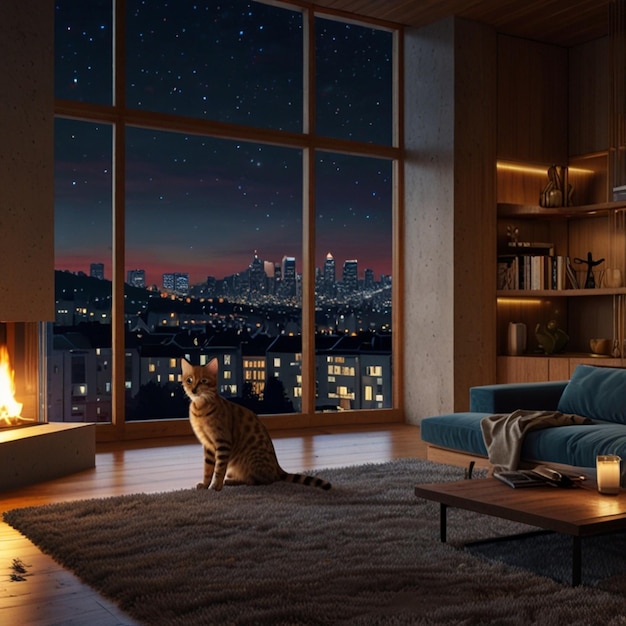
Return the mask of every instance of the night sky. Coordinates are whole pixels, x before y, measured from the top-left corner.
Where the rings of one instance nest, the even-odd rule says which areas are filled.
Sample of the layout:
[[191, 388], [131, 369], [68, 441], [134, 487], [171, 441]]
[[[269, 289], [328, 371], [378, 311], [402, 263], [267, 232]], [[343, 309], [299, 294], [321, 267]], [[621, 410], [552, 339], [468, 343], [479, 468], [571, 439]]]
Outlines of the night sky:
[[[162, 272], [189, 272], [191, 283], [205, 280], [208, 274], [219, 278], [247, 268], [256, 250], [260, 258], [279, 263], [283, 256], [294, 256], [301, 272], [302, 206], [302, 153], [297, 149], [135, 128], [127, 129], [126, 242], [126, 268], [146, 268], [148, 283], [160, 286]], [[200, 2], [128, 1], [127, 107], [297, 132], [302, 129], [302, 17], [298, 12], [242, 1]], [[324, 135], [391, 144], [391, 34], [320, 18], [316, 19], [317, 69], [317, 132]], [[56, 127], [56, 268], [88, 272], [90, 262], [105, 262], [105, 277], [111, 277], [112, 130], [108, 125], [58, 119]], [[328, 251], [334, 255], [339, 270], [345, 259], [358, 259], [360, 274], [367, 268], [391, 275], [391, 163], [383, 160], [325, 153], [317, 154], [316, 265], [320, 268]], [[110, 105], [112, 98], [110, 1], [58, 0], [57, 7], [56, 97]]]

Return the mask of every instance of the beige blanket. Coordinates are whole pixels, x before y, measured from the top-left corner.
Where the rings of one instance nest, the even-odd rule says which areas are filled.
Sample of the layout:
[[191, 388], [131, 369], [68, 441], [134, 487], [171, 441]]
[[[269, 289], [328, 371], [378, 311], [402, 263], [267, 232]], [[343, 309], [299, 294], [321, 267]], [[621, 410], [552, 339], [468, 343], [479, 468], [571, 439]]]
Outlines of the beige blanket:
[[555, 411], [539, 411], [517, 410], [509, 414], [496, 414], [485, 417], [481, 421], [481, 429], [491, 464], [510, 470], [514, 470], [518, 468], [523, 440], [527, 431], [559, 426], [570, 425], [592, 424], [591, 419], [572, 414], [565, 414]]

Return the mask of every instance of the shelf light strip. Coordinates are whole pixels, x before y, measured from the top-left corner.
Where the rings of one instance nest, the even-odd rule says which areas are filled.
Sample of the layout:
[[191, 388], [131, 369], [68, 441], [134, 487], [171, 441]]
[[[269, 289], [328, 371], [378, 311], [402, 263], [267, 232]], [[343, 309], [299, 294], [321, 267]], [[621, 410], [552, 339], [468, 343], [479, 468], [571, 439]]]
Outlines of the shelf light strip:
[[[547, 176], [547, 168], [542, 168], [534, 166], [527, 166], [504, 162], [498, 161], [497, 164], [497, 169], [500, 170], [514, 171], [544, 176]], [[578, 174], [593, 175], [595, 171], [587, 169], [575, 167], [568, 167], [569, 172]]]
[[540, 305], [544, 302], [540, 299], [532, 298], [499, 297], [497, 300], [498, 305]]

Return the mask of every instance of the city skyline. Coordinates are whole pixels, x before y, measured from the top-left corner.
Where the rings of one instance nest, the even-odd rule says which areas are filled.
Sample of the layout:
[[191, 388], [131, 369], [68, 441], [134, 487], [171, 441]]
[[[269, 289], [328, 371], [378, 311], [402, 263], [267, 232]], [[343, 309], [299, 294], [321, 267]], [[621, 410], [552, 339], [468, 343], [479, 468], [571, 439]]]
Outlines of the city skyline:
[[[356, 262], [358, 267], [357, 280], [364, 280], [367, 272], [373, 272], [375, 281], [379, 281], [392, 276], [391, 272], [387, 273], [383, 272], [377, 274], [370, 266], [360, 263], [359, 259], [352, 259], [346, 258], [339, 262], [329, 250], [324, 256], [324, 262], [315, 268], [321, 278], [326, 279], [326, 267], [330, 256], [335, 263], [337, 270], [337, 282], [341, 281], [340, 274], [348, 263]], [[127, 267], [125, 274], [127, 283], [131, 284], [129, 277], [132, 272], [143, 272], [145, 279], [145, 286], [161, 288], [164, 276], [174, 274], [189, 274], [185, 270], [175, 269], [169, 262], [165, 261], [162, 266], [168, 268], [159, 274], [149, 274], [144, 266]], [[204, 284], [209, 277], [218, 280], [225, 280], [235, 275], [244, 273], [251, 268], [255, 258], [259, 258], [265, 264], [270, 263], [273, 267], [280, 266], [285, 258], [294, 258], [286, 255], [277, 260], [261, 258], [258, 250], [254, 250], [251, 257], [251, 261], [247, 266], [223, 275], [216, 275], [206, 271], [201, 280], [197, 281], [189, 280], [189, 286]], [[57, 271], [67, 271], [77, 274], [82, 274], [111, 281], [111, 274], [107, 272], [107, 265], [99, 261], [90, 261], [88, 266], [75, 269], [68, 267], [57, 267]], [[296, 273], [301, 276], [301, 272], [298, 268], [298, 261], [296, 258]], [[150, 277], [158, 279], [150, 281]], [[270, 277], [266, 270], [266, 275]]]

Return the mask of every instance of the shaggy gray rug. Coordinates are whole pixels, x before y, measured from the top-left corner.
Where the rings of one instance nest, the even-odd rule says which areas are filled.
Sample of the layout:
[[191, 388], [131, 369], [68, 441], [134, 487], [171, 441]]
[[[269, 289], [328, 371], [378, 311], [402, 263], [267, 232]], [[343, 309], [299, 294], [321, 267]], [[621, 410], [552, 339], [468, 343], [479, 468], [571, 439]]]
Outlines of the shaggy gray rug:
[[[536, 572], [556, 561], [570, 577], [570, 543], [552, 552], [545, 551], [558, 536], [526, 539], [512, 551], [518, 559], [516, 566], [496, 560], [511, 550], [506, 543], [490, 544], [488, 557], [480, 553], [484, 546], [463, 550], [463, 542], [529, 530], [523, 526], [456, 509], [449, 510], [449, 544], [439, 542], [439, 506], [413, 496], [415, 483], [461, 479], [462, 470], [418, 460], [400, 461], [315, 472], [334, 483], [331, 492], [283, 483], [262, 487], [226, 487], [221, 493], [189, 490], [150, 495], [142, 494], [18, 509], [6, 513], [3, 518], [46, 552], [139, 621], [149, 625], [268, 624], [276, 625], [375, 624], [403, 625], [561, 625], [626, 624], [623, 570], [589, 586], [586, 564], [596, 556], [583, 549], [583, 586], [575, 588]], [[611, 541], [600, 550], [599, 559], [612, 560], [614, 552]]]

